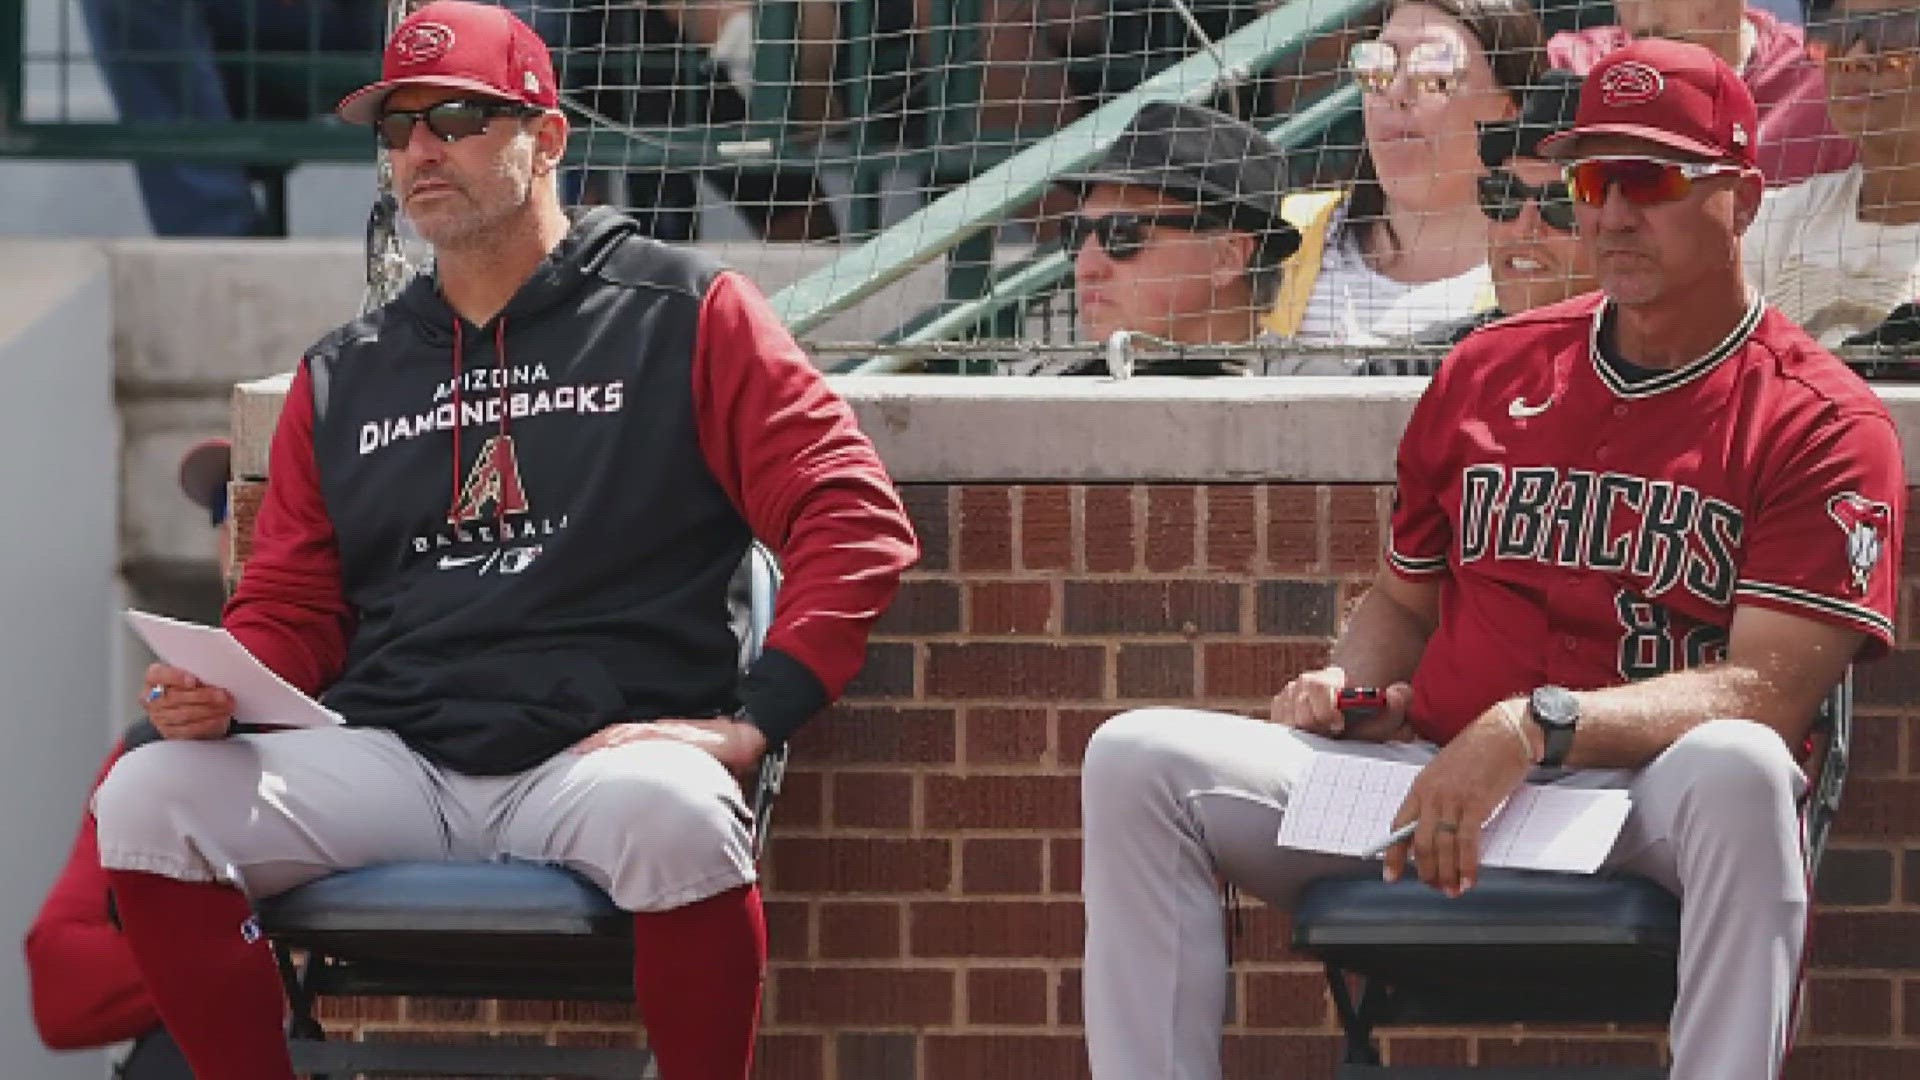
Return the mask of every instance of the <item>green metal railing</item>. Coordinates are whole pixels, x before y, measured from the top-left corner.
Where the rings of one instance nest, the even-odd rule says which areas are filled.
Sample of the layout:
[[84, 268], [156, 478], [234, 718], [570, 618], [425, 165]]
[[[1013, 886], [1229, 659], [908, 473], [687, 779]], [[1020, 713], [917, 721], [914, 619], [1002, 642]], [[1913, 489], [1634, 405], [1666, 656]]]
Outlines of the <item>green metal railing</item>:
[[[1203, 50], [1162, 71], [1055, 134], [1025, 148], [833, 262], [776, 294], [771, 302], [793, 332], [803, 335], [921, 266], [977, 238], [1043, 192], [1056, 176], [1087, 164], [1108, 148], [1144, 102], [1158, 100], [1199, 102], [1269, 66], [1310, 39], [1368, 11], [1377, 0], [1317, 0], [1313, 3], [1285, 4], [1218, 41], [1214, 50]], [[963, 303], [951, 316], [954, 325], [976, 323], [989, 312], [968, 310]], [[1012, 288], [1001, 282], [995, 292], [1010, 296]]]

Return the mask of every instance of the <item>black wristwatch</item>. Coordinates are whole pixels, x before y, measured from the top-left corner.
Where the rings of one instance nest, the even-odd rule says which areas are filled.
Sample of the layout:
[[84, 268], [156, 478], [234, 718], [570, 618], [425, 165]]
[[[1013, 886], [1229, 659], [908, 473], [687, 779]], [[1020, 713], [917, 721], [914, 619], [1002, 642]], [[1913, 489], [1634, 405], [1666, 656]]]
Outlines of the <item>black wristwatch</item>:
[[1544, 750], [1539, 765], [1546, 768], [1562, 768], [1573, 741], [1580, 716], [1579, 704], [1573, 693], [1562, 687], [1549, 685], [1535, 689], [1528, 699], [1528, 713], [1533, 722], [1540, 727], [1544, 735]]

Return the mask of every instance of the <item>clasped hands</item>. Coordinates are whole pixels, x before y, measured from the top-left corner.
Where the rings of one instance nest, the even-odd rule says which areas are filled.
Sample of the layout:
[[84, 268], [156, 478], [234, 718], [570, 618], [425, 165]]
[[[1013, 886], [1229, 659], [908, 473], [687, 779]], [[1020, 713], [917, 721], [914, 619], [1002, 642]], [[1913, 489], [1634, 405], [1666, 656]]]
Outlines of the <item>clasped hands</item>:
[[[1391, 882], [1403, 876], [1410, 856], [1421, 881], [1454, 898], [1473, 886], [1479, 871], [1480, 841], [1484, 825], [1509, 795], [1519, 787], [1538, 758], [1526, 720], [1515, 720], [1512, 703], [1496, 703], [1461, 731], [1423, 768], [1393, 819], [1393, 829], [1417, 822], [1412, 839], [1391, 845], [1384, 854], [1383, 878]], [[1385, 710], [1371, 718], [1349, 722], [1338, 709], [1338, 693], [1349, 684], [1343, 669], [1332, 666], [1304, 673], [1287, 684], [1273, 699], [1269, 717], [1274, 723], [1327, 737], [1377, 742], [1406, 741], [1416, 738], [1405, 715], [1413, 697], [1411, 687], [1402, 681], [1384, 688]]]

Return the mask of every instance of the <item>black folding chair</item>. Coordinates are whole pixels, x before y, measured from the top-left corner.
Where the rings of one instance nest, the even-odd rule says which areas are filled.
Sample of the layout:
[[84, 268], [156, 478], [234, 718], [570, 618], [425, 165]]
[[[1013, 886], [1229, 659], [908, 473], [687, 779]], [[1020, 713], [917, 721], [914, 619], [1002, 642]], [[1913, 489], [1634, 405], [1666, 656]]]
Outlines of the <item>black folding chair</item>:
[[[374, 866], [329, 876], [261, 903], [258, 922], [272, 940], [291, 1007], [290, 1043], [296, 1070], [317, 1077], [395, 1075], [582, 1077], [622, 1080], [654, 1075], [650, 1050], [483, 1043], [460, 1045], [328, 1041], [314, 1013], [315, 997], [335, 995], [562, 1001], [633, 1001], [632, 918], [591, 881], [564, 868], [524, 863], [409, 862]], [[758, 655], [771, 622], [780, 573], [771, 554], [755, 543], [735, 583], [736, 623], [742, 626], [742, 669]], [[762, 761], [752, 798], [755, 858], [763, 851], [788, 753], [783, 746]]]
[[[1386, 885], [1376, 873], [1321, 879], [1304, 889], [1292, 916], [1293, 948], [1322, 961], [1346, 1040], [1339, 1080], [1391, 1077], [1395, 1080], [1565, 1080], [1663, 1080], [1665, 1067], [1484, 1067], [1382, 1066], [1373, 1033], [1381, 1025], [1464, 1025], [1527, 1022], [1666, 1022], [1675, 1003], [1681, 903], [1671, 892], [1643, 877], [1486, 870], [1469, 893], [1451, 900], [1413, 879]], [[1823, 703], [1808, 768], [1811, 781], [1801, 817], [1808, 880], [1813, 879], [1844, 785], [1852, 727], [1851, 672]]]

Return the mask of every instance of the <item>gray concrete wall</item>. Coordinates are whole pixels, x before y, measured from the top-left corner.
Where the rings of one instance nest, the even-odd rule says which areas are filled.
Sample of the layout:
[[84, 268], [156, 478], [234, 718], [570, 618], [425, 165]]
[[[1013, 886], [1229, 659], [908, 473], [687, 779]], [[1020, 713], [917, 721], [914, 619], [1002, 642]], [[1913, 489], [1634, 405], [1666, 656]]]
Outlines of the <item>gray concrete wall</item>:
[[0, 574], [0, 680], [6, 701], [0, 719], [8, 752], [0, 757], [0, 821], [6, 821], [8, 870], [0, 879], [0, 1018], [0, 1075], [38, 1080], [97, 1079], [105, 1071], [100, 1053], [53, 1055], [43, 1049], [31, 1024], [25, 972], [18, 945], [70, 846], [91, 778], [107, 745], [117, 663], [114, 420], [108, 322], [111, 291], [107, 259], [79, 245], [16, 245], [0, 259], [0, 367], [9, 377], [0, 403], [0, 498], [11, 513]]

